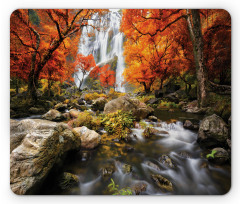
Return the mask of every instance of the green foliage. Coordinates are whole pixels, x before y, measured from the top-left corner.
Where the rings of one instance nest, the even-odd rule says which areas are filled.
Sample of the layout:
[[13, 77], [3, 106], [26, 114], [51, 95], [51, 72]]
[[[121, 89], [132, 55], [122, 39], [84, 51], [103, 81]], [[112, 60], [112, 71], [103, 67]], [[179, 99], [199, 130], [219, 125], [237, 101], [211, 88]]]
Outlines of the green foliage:
[[111, 179], [111, 182], [108, 186], [109, 191], [113, 194], [111, 195], [132, 195], [132, 192], [130, 188], [129, 187], [125, 188], [119, 189], [119, 185], [116, 185], [113, 179]]
[[161, 100], [159, 104], [158, 103], [158, 108], [164, 107], [171, 108], [178, 108], [178, 104], [177, 104], [174, 102], [170, 102], [162, 100]]
[[100, 94], [96, 92], [92, 93], [89, 93], [85, 95], [85, 100], [88, 101], [94, 100], [100, 97], [108, 97], [106, 95], [101, 93], [102, 94]]
[[80, 113], [82, 114], [79, 114], [78, 118], [73, 122], [72, 126], [75, 127], [85, 126], [90, 129], [94, 130], [98, 130], [100, 128], [101, 124], [101, 118], [97, 117], [93, 117], [90, 112], [86, 111], [82, 112]]
[[133, 127], [133, 122], [135, 119], [132, 115], [132, 114], [128, 112], [124, 112], [120, 110], [121, 111], [113, 112], [115, 113], [110, 113], [106, 115], [102, 118], [102, 124], [104, 125], [104, 129], [109, 133], [118, 135], [119, 138], [123, 138], [127, 137], [128, 133], [130, 133], [130, 129], [129, 128]]
[[[59, 81], [53, 82], [55, 81], [50, 81], [46, 79], [41, 79], [40, 82], [40, 91], [43, 93], [47, 93], [49, 91], [52, 93], [50, 94], [54, 94], [52, 95], [56, 96], [61, 94], [61, 90], [60, 83]], [[50, 91], [49, 88], [49, 83], [51, 84], [50, 89]]]
[[110, 90], [107, 96], [109, 100], [115, 99], [121, 96], [123, 96], [127, 93], [116, 92], [113, 88], [110, 88]]
[[147, 128], [148, 124], [147, 126], [147, 123], [142, 120], [139, 122], [139, 124], [143, 130], [144, 129]]
[[216, 150], [212, 150], [211, 154], [209, 154], [205, 157], [208, 159], [211, 157], [214, 158], [214, 156], [217, 151]]
[[156, 97], [153, 95], [144, 95], [142, 96], [138, 96], [137, 99], [138, 99], [142, 102], [146, 103], [151, 99]]

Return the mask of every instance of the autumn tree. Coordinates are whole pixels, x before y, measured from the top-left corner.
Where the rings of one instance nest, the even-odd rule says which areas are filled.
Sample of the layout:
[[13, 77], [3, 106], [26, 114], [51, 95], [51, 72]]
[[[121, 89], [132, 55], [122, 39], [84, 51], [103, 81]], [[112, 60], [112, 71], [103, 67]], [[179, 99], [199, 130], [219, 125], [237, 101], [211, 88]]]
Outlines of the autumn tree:
[[98, 79], [100, 80], [100, 84], [101, 86], [106, 88], [109, 87], [115, 87], [116, 83], [116, 75], [115, 71], [111, 70], [111, 68], [109, 64], [106, 64], [101, 67], [97, 66], [91, 71], [89, 76], [93, 78], [94, 79]]
[[[79, 38], [83, 27], [88, 26], [88, 22], [95, 13], [102, 14], [106, 10], [95, 9], [82, 9], [78, 10], [72, 9], [43, 9], [29, 10], [19, 9], [12, 13], [10, 21], [10, 38], [11, 65], [14, 64], [14, 69], [21, 68], [26, 58], [30, 59], [27, 66], [23, 68], [26, 69], [24, 73], [28, 74], [28, 94], [33, 99], [37, 99], [36, 91], [38, 87], [38, 80], [44, 68], [52, 57], [53, 53], [57, 50], [65, 50], [68, 58], [74, 58], [77, 52]], [[13, 62], [15, 56], [19, 56], [17, 62]]]
[[225, 90], [226, 92], [230, 91], [228, 87], [221, 87], [217, 86], [213, 83], [208, 84], [208, 80], [206, 64], [204, 60], [204, 44], [202, 30], [202, 25], [203, 17], [200, 17], [200, 13], [202, 14], [203, 12], [196, 9], [189, 10], [177, 9], [132, 9], [130, 10], [124, 10], [123, 13], [122, 29], [126, 35], [129, 39], [136, 38], [142, 38], [143, 36], [147, 36], [154, 37], [158, 35], [167, 36], [177, 28], [181, 23], [185, 22], [187, 25], [187, 27], [182, 29], [189, 34], [191, 40], [196, 72], [196, 74], [198, 85], [198, 98], [199, 106], [203, 107], [207, 105], [208, 87], [215, 88], [215, 91], [220, 90]]
[[75, 70], [75, 77], [79, 82], [79, 90], [81, 90], [81, 87], [83, 83], [86, 76], [93, 70], [97, 70], [99, 68], [96, 65], [93, 55], [91, 54], [87, 56], [82, 55], [84, 54], [79, 53], [76, 58], [76, 61], [74, 62]]

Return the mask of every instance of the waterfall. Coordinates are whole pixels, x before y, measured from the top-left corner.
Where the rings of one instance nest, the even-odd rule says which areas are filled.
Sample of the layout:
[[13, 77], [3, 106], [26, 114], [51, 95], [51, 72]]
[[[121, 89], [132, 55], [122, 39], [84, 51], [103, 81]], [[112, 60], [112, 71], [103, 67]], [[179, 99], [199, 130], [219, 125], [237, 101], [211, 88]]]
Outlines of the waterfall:
[[[93, 54], [95, 60], [98, 65], [102, 64], [106, 64], [110, 61], [117, 58], [116, 67], [112, 67], [116, 72], [116, 91], [125, 92], [125, 88], [122, 84], [124, 80], [122, 75], [125, 67], [125, 63], [123, 53], [123, 41], [124, 35], [119, 30], [122, 16], [119, 12], [119, 9], [110, 9], [110, 12], [100, 19], [102, 20], [98, 22], [99, 16], [95, 15], [89, 23], [90, 24], [101, 29], [94, 29], [91, 27], [84, 27], [82, 33], [80, 40], [79, 47], [79, 52], [86, 56], [86, 55]], [[81, 73], [79, 73], [80, 80], [82, 77]], [[89, 36], [89, 33], [93, 33], [93, 36]]]

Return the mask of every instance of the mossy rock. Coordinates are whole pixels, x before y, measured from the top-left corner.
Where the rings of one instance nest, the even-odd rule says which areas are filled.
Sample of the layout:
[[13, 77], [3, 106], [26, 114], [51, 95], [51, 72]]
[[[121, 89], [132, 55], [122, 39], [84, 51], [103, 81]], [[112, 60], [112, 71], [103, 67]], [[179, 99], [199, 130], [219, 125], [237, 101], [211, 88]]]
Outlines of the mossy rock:
[[164, 191], [172, 192], [173, 190], [173, 185], [169, 180], [162, 176], [158, 174], [152, 174], [151, 177], [154, 182], [158, 187]]
[[65, 172], [61, 175], [60, 176], [58, 180], [58, 184], [61, 189], [67, 189], [73, 186], [75, 186], [79, 183], [79, 179], [78, 176], [68, 172]]

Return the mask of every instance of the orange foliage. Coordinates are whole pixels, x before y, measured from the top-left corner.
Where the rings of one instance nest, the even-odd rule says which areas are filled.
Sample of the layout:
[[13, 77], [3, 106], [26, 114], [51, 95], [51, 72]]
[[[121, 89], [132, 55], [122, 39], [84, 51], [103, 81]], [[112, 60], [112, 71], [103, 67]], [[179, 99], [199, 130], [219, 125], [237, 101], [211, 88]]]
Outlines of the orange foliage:
[[11, 76], [16, 76], [25, 80], [28, 80], [30, 86], [35, 89], [37, 87], [39, 78], [49, 78], [50, 73], [52, 80], [72, 80], [71, 74], [72, 76], [74, 69], [73, 62], [78, 50], [78, 44], [82, 29], [84, 26], [88, 26], [88, 20], [97, 12], [101, 15], [108, 10], [96, 9], [33, 9], [35, 10], [27, 9], [18, 9], [12, 13], [10, 20], [10, 45], [11, 67]]
[[[193, 47], [186, 19], [187, 13], [185, 9], [124, 9], [121, 25], [121, 30], [126, 35], [127, 39], [124, 45], [124, 54], [126, 58], [127, 67], [124, 72], [125, 80], [130, 83], [144, 85], [145, 91], [149, 92], [155, 80], [159, 78], [161, 82], [160, 89], [165, 79], [171, 76], [179, 77], [184, 81], [184, 73], [195, 74], [196, 70], [193, 52]], [[231, 38], [230, 15], [224, 10], [205, 10], [200, 10], [201, 15], [202, 31], [205, 42], [204, 53], [207, 67], [209, 71], [210, 78], [214, 79], [217, 75], [224, 76], [224, 73], [229, 72], [231, 55], [230, 48]]]

